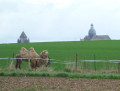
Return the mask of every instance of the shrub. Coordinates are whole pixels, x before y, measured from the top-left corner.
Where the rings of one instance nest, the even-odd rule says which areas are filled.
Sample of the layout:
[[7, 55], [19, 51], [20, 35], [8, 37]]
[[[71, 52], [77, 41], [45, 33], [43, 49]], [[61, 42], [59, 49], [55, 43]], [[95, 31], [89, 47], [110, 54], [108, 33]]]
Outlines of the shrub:
[[4, 76], [5, 74], [6, 73], [2, 72], [1, 71], [0, 76]]
[[41, 73], [41, 76], [47, 77], [51, 75], [48, 73]]

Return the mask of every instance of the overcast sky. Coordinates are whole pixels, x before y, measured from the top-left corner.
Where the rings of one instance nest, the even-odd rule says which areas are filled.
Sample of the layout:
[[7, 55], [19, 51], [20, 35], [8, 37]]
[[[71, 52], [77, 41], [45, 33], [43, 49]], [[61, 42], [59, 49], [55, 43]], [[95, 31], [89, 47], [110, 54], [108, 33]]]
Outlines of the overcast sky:
[[120, 0], [0, 0], [0, 43], [16, 43], [16, 42], [23, 30], [29, 38], [31, 42], [53, 41], [79, 41], [81, 37], [82, 38], [87, 35], [90, 28], [90, 24], [93, 23], [96, 31], [97, 35], [108, 35], [113, 39], [120, 39]]

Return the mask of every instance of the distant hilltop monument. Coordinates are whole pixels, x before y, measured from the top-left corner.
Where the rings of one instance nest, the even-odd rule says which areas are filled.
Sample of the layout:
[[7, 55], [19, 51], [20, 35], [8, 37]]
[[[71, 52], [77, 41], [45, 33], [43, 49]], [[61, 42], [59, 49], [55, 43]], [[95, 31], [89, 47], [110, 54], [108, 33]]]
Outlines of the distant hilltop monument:
[[107, 35], [96, 35], [96, 32], [93, 26], [93, 24], [91, 24], [91, 28], [89, 30], [88, 35], [84, 37], [85, 38], [81, 40], [83, 41], [96, 40], [111, 40], [111, 38]]
[[29, 38], [27, 38], [26, 34], [23, 32], [25, 31], [23, 31], [20, 36], [18, 40], [17, 39], [17, 43], [29, 43], [30, 42]]

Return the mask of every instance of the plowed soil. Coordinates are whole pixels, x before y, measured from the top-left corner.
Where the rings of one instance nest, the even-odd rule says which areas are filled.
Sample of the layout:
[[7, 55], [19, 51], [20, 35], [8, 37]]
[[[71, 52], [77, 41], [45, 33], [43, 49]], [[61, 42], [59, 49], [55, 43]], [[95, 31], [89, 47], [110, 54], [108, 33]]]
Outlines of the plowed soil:
[[103, 79], [105, 80], [93, 79], [78, 79], [66, 78], [50, 77], [0, 77], [0, 91], [120, 91], [120, 80], [111, 80]]

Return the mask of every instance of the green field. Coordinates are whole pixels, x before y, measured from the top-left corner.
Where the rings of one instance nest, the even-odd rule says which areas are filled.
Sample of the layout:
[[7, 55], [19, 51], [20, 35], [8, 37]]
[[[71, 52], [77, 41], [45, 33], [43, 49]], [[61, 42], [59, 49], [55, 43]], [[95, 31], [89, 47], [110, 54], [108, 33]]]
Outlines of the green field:
[[[32, 43], [19, 43], [4, 44], [0, 44], [0, 58], [12, 57], [13, 53], [16, 54], [18, 53], [22, 46], [28, 49], [31, 47], [33, 47], [36, 51], [38, 54], [42, 51], [44, 50], [48, 50], [50, 58], [56, 60], [51, 60], [51, 62], [54, 62], [59, 61], [59, 63], [53, 64], [55, 63], [51, 63], [51, 68], [52, 66], [55, 70], [59, 70], [64, 68], [65, 66], [66, 65], [61, 63], [64, 61], [71, 62], [71, 61], [75, 61], [75, 56], [77, 52], [78, 54], [78, 59], [79, 61], [84, 59], [85, 55], [87, 60], [92, 60], [94, 59], [94, 55], [96, 55], [96, 60], [107, 60], [105, 59], [114, 60], [119, 60], [120, 58], [120, 40], [109, 40], [104, 41], [85, 41], [63, 42], [48, 42]], [[10, 60], [8, 61], [4, 60], [0, 60], [0, 67], [4, 68], [10, 64]], [[25, 64], [27, 63], [22, 63], [23, 67], [25, 67]]]

